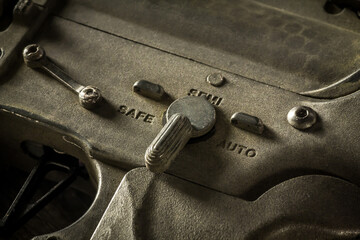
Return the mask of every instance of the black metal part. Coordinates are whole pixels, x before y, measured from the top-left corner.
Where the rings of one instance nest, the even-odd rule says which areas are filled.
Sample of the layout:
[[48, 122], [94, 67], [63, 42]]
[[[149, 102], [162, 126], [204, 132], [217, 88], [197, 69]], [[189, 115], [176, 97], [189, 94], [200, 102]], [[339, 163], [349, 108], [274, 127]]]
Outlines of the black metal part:
[[[41, 157], [37, 157], [33, 154], [29, 153], [30, 156], [39, 160], [38, 164], [33, 168], [17, 195], [6, 213], [1, 220], [0, 225], [0, 235], [10, 235], [29, 220], [52, 200], [66, 189], [76, 178], [79, 175], [80, 171], [79, 163], [77, 159], [69, 155], [56, 153], [54, 150], [48, 147], [44, 147], [44, 153]], [[66, 174], [66, 176], [52, 187], [45, 194], [33, 201], [37, 189], [48, 173], [53, 171], [62, 172]]]
[[360, 0], [328, 0], [325, 4], [324, 8], [327, 12], [331, 14], [335, 14], [339, 13], [345, 8], [349, 8], [356, 12], [358, 14], [360, 10]]
[[13, 9], [17, 2], [16, 0], [1, 0], [0, 3], [0, 32], [6, 30], [11, 23], [13, 18]]

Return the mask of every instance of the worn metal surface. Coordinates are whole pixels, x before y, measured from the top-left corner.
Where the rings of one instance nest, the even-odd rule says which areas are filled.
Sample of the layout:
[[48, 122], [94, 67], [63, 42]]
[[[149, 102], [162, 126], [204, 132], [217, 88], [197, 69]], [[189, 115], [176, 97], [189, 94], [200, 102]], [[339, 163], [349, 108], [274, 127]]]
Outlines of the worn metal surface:
[[360, 28], [359, 22], [358, 21], [359, 19], [350, 8], [345, 8], [336, 15], [328, 13], [324, 8], [327, 1], [315, 0], [289, 1], [267, 0], [255, 0], [257, 1], [280, 10], [290, 12], [296, 16], [301, 16], [305, 18], [315, 19], [322, 22], [345, 29], [354, 32], [359, 32]]
[[[52, 22], [36, 42], [42, 44], [50, 55], [56, 55], [58, 64], [65, 70], [74, 73], [74, 78], [87, 79], [88, 84], [97, 85], [102, 89], [106, 103], [95, 112], [86, 112], [72, 100], [72, 94], [43, 74], [34, 71], [20, 63], [9, 78], [3, 78], [0, 87], [0, 102], [3, 106], [12, 106], [32, 113], [31, 118], [41, 116], [51, 122], [77, 133], [89, 142], [88, 149], [96, 159], [127, 169], [144, 165], [143, 154], [162, 127], [162, 115], [168, 106], [167, 102], [157, 102], [134, 95], [131, 89], [135, 79], [154, 79], [166, 89], [170, 98], [176, 99], [195, 92], [209, 93], [208, 98], [216, 105], [218, 117], [214, 133], [210, 138], [188, 144], [181, 153], [181, 161], [175, 161], [168, 171], [175, 175], [222, 192], [251, 199], [256, 198], [267, 189], [278, 183], [295, 176], [312, 173], [319, 173], [339, 176], [360, 185], [360, 177], [358, 173], [358, 162], [360, 133], [356, 131], [360, 112], [357, 111], [359, 104], [358, 92], [332, 101], [316, 100], [274, 87], [266, 85], [228, 73], [222, 72], [229, 82], [220, 88], [215, 88], [201, 80], [214, 71], [211, 67], [110, 35], [106, 33], [77, 24], [67, 20], [55, 17]], [[310, 131], [300, 132], [290, 126], [286, 119], [289, 109], [299, 105], [305, 105], [314, 109], [322, 120]], [[260, 117], [267, 127], [262, 136], [235, 130], [228, 120], [236, 110]], [[150, 124], [137, 113], [141, 111], [155, 116]], [[111, 63], [96, 67], [96, 63], [104, 56]], [[347, 121], [334, 121], [341, 113], [347, 117]], [[128, 107], [125, 115], [120, 112], [120, 105]]]
[[115, 4], [110, 0], [101, 0], [93, 1], [75, 0], [68, 3], [69, 7], [60, 12], [60, 16], [103, 31], [191, 59], [265, 83], [296, 92], [302, 92], [325, 87], [354, 72], [359, 68], [360, 62], [357, 52], [360, 46], [359, 36], [360, 26], [357, 16], [353, 12], [349, 13], [345, 12], [340, 16], [329, 15], [323, 10], [324, 0], [290, 1], [272, 1], [226, 0], [197, 1], [193, 0], [181, 1], [161, 0], [157, 1], [143, 0], [125, 0]]
[[122, 181], [91, 239], [119, 239], [119, 235], [124, 239], [305, 239], [356, 239], [360, 233], [360, 207], [358, 203], [360, 199], [360, 188], [337, 178], [317, 175], [299, 177], [285, 182], [271, 189], [256, 201], [250, 202], [213, 191], [175, 177], [166, 174], [154, 175], [142, 167], [129, 172]]
[[[314, 238], [350, 238], [359, 235], [358, 202], [360, 143], [359, 121], [360, 91], [347, 90], [344, 96], [330, 100], [312, 98], [298, 93], [326, 87], [359, 69], [360, 25], [352, 23], [353, 18], [345, 11], [331, 19], [323, 10], [320, 1], [305, 0], [301, 9], [297, 9], [299, 1], [287, 1], [280, 7], [276, 1], [269, 1], [268, 5], [255, 1], [177, 1], [123, 0], [114, 5], [113, 1], [86, 1], [74, 0], [67, 3], [62, 10], [52, 17], [31, 42], [37, 42], [45, 47], [50, 56], [56, 56], [56, 64], [66, 72], [71, 72], [75, 79], [86, 79], [86, 83], [100, 87], [105, 100], [100, 108], [88, 112], [74, 101], [72, 94], [46, 75], [28, 68], [21, 60], [21, 48], [8, 49], [5, 41], [4, 55], [14, 53], [16, 63], [7, 68], [0, 62], [0, 71], [8, 70], [0, 79], [0, 126], [2, 139], [8, 144], [18, 144], [25, 140], [37, 141], [80, 158], [86, 164], [99, 188], [96, 200], [85, 216], [69, 227], [51, 235], [42, 236], [36, 239], [46, 239], [52, 236], [64, 239], [79, 239], [79, 231], [84, 233], [82, 239], [89, 239], [125, 171], [144, 166], [143, 154], [163, 125], [163, 115], [172, 101], [187, 96], [204, 96], [216, 109], [217, 120], [213, 130], [204, 136], [190, 141], [167, 171], [172, 177], [163, 174], [156, 177], [145, 170], [134, 170], [120, 186], [119, 191], [124, 193], [115, 195], [93, 238], [113, 231], [127, 238], [165, 234], [167, 238], [192, 236], [227, 237], [269, 238], [310, 235]], [[290, 126], [287, 120], [288, 111], [295, 106], [308, 106], [318, 113], [317, 123], [310, 129], [299, 131]], [[243, 112], [261, 119], [266, 127], [261, 136], [237, 129], [228, 122], [234, 112]], [[162, 86], [167, 92], [167, 98], [157, 101], [139, 96], [132, 91], [133, 83], [140, 79], [146, 79]], [[215, 72], [226, 78], [226, 83], [218, 88], [204, 81], [208, 75]], [[180, 214], [174, 216], [170, 225], [165, 224], [171, 208]], [[131, 227], [120, 228], [114, 218]], [[10, 32], [12, 27], [0, 34], [1, 38]], [[153, 225], [143, 221], [149, 216]], [[114, 205], [133, 206], [117, 209]], [[137, 212], [139, 202], [145, 207]], [[199, 220], [205, 219], [204, 224], [196, 225]], [[192, 196], [200, 200], [194, 204]], [[115, 215], [108, 213], [116, 208]], [[188, 219], [194, 224], [185, 224]], [[200, 199], [204, 195], [210, 199]]]
[[192, 128], [191, 137], [199, 137], [204, 135], [208, 133], [214, 126], [216, 122], [216, 111], [213, 105], [210, 104], [205, 97], [186, 96], [182, 98], [175, 100], [168, 108], [166, 112], [166, 119], [169, 120], [172, 115], [179, 113], [183, 115], [188, 118], [191, 124]]
[[330, 85], [323, 88], [311, 90], [312, 91], [302, 92], [301, 94], [303, 95], [312, 97], [317, 98], [335, 98], [347, 95], [358, 90], [360, 87], [360, 69], [352, 73], [344, 78]]

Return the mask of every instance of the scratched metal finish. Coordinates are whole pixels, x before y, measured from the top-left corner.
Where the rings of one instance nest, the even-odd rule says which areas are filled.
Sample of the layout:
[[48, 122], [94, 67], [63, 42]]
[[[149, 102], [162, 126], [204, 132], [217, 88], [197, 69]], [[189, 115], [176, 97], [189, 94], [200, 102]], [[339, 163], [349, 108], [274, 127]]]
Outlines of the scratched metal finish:
[[298, 16], [324, 22], [324, 23], [329, 24], [355, 32], [360, 32], [360, 28], [359, 19], [357, 15], [354, 11], [348, 8], [344, 8], [340, 13], [336, 14], [330, 14], [323, 10], [325, 5], [326, 1], [322, 0], [308, 0], [294, 1], [264, 0], [254, 0], [281, 10], [284, 11], [288, 11]]
[[[4, 118], [14, 112], [19, 116], [37, 121], [37, 124], [52, 125], [52, 129], [61, 129], [69, 134], [60, 141], [72, 139], [88, 153], [90, 157], [128, 170], [135, 167], [144, 166], [143, 154], [162, 127], [162, 117], [171, 101], [158, 102], [138, 95], [132, 92], [132, 86], [138, 79], [146, 79], [162, 85], [172, 100], [191, 94], [198, 94], [202, 91], [220, 97], [221, 101], [216, 100], [217, 120], [214, 133], [206, 138], [188, 144], [174, 161], [169, 172], [179, 177], [219, 191], [249, 199], [255, 199], [268, 189], [281, 182], [299, 175], [319, 173], [339, 176], [360, 186], [358, 166], [360, 151], [359, 147], [360, 135], [358, 131], [360, 114], [358, 110], [360, 105], [359, 92], [331, 101], [319, 101], [231, 74], [221, 71], [228, 82], [218, 89], [205, 81], [207, 75], [218, 70], [208, 66], [104, 33], [55, 16], [36, 41], [42, 45], [59, 65], [76, 79], [90, 85], [95, 85], [102, 89], [105, 105], [93, 111], [84, 110], [77, 102], [77, 96], [42, 72], [34, 71], [21, 62], [5, 77], [0, 80], [0, 103], [4, 112]], [[320, 121], [308, 131], [298, 131], [288, 124], [286, 117], [289, 110], [297, 105], [306, 105], [317, 111]], [[259, 135], [240, 130], [230, 124], [230, 118], [234, 112], [244, 112], [262, 119], [266, 128], [263, 134]]]
[[[119, 1], [116, 5], [110, 0], [93, 1], [75, 0], [69, 1], [69, 5], [59, 15], [77, 22], [90, 26], [173, 53], [208, 64], [221, 69], [295, 92], [301, 92], [321, 88], [333, 83], [358, 69], [360, 65], [360, 59], [358, 53], [360, 46], [360, 38], [358, 24], [347, 24], [343, 18], [331, 19], [334, 25], [314, 19], [318, 14], [324, 21], [331, 17], [325, 17], [321, 1], [304, 2], [301, 6], [303, 12], [298, 12], [296, 4], [285, 4], [286, 10], [277, 8], [253, 1], [241, 0], [223, 1], [215, 0], [208, 1], [132, 0]], [[292, 14], [292, 5], [295, 12], [303, 13], [308, 10], [310, 18]]]
[[359, 236], [360, 210], [358, 202], [360, 198], [359, 188], [342, 180], [326, 176], [304, 176], [292, 179], [276, 186], [268, 191], [258, 201], [250, 202], [213, 191], [169, 175], [155, 175], [143, 169], [139, 168], [128, 173], [124, 178], [104, 214], [91, 239], [95, 240], [99, 239], [116, 240], [121, 236], [125, 239], [243, 239], [247, 240], [270, 239], [276, 240], [325, 239], [355, 239]]

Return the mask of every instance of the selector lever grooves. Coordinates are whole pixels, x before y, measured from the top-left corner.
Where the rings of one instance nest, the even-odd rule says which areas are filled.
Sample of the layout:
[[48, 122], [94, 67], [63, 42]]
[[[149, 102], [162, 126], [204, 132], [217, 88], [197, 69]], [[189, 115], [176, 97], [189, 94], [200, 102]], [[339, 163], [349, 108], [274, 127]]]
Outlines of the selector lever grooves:
[[166, 116], [167, 122], [160, 132], [155, 138], [145, 152], [145, 166], [151, 171], [157, 173], [163, 172], [168, 169], [171, 163], [177, 156], [184, 147], [190, 138], [199, 137], [204, 135], [210, 131], [214, 126], [216, 119], [216, 112], [214, 107], [203, 97], [198, 97], [188, 96], [176, 100], [169, 106], [166, 112]]
[[187, 117], [179, 113], [173, 114], [169, 120], [147, 149], [145, 156], [145, 163], [147, 167], [150, 171], [158, 173], [166, 170], [170, 165], [173, 159], [177, 156], [179, 152], [185, 145], [188, 142], [192, 135], [192, 127], [191, 123]]

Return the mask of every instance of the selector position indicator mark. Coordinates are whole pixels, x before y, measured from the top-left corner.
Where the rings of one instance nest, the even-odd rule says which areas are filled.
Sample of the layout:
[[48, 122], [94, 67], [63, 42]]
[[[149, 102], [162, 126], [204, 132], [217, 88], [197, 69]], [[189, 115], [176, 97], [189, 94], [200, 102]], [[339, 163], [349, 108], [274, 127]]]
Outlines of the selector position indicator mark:
[[133, 90], [134, 92], [146, 97], [150, 98], [154, 100], [160, 100], [164, 97], [165, 93], [165, 92], [162, 86], [145, 80], [140, 80], [136, 82], [135, 82], [133, 86]]
[[252, 132], [258, 134], [262, 134], [264, 130], [264, 125], [260, 118], [243, 113], [238, 112], [233, 114], [230, 120], [231, 124], [241, 129]]

